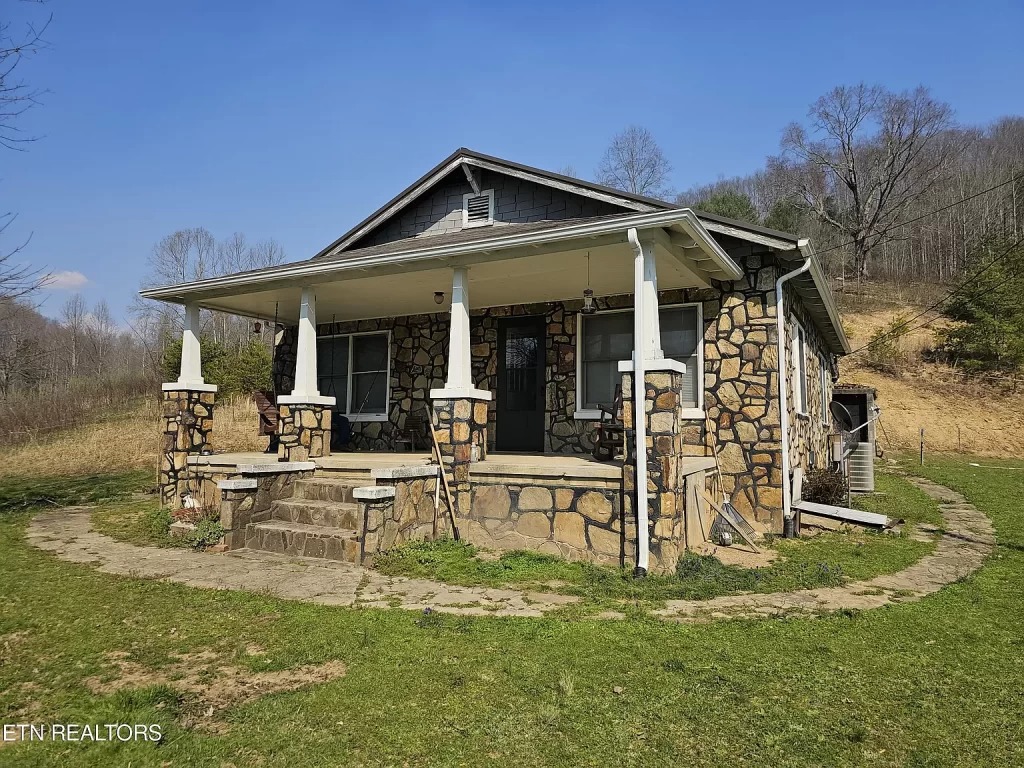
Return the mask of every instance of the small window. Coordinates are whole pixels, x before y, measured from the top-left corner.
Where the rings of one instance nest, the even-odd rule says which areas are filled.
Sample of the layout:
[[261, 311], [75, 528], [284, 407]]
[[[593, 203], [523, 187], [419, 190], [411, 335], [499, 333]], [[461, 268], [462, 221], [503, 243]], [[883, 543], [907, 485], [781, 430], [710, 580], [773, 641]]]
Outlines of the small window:
[[470, 194], [464, 195], [463, 214], [463, 227], [483, 226], [492, 224], [494, 216], [494, 190], [485, 190], [480, 195]]
[[336, 409], [353, 420], [369, 417], [378, 418], [386, 416], [388, 410], [389, 382], [389, 337], [387, 333], [362, 333], [318, 338], [318, 363], [317, 367], [319, 392], [324, 395], [333, 396], [337, 399]]
[[808, 401], [807, 392], [807, 372], [805, 331], [799, 323], [795, 322], [794, 334], [792, 348], [792, 369], [794, 378], [793, 385], [794, 407], [797, 413], [806, 414]]
[[831, 373], [829, 363], [827, 357], [819, 354], [820, 377], [822, 416], [828, 420], [830, 402], [829, 393], [829, 388], [831, 377]]

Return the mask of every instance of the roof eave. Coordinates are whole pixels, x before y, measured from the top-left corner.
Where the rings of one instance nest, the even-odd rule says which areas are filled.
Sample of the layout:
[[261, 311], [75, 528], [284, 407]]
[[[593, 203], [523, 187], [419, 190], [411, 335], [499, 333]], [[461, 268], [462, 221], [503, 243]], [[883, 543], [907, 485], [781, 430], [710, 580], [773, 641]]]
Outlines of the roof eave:
[[668, 209], [561, 227], [535, 232], [502, 234], [489, 238], [440, 246], [423, 246], [401, 252], [350, 258], [342, 260], [313, 259], [247, 273], [241, 273], [140, 291], [140, 295], [145, 298], [183, 304], [190, 296], [219, 296], [232, 289], [249, 288], [260, 291], [268, 286], [286, 280], [306, 279], [313, 283], [324, 276], [388, 265], [435, 259], [445, 260], [480, 252], [506, 250], [534, 245], [624, 232], [632, 227], [639, 230], [669, 227], [679, 224], [700, 244], [701, 248], [712, 260], [720, 274], [716, 279], [730, 280], [739, 279], [744, 273], [707, 231], [694, 212], [688, 209]]
[[843, 354], [848, 354], [853, 351], [842, 324], [840, 313], [832, 292], [813, 247], [808, 239], [804, 238], [797, 241], [797, 247], [804, 259], [809, 259], [811, 265], [809, 272], [831, 322]]

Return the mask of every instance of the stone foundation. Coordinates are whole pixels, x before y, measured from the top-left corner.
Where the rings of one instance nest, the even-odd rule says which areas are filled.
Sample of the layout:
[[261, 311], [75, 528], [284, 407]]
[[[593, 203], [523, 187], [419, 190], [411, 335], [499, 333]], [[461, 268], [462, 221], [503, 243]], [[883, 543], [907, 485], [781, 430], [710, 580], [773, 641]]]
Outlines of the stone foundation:
[[278, 404], [279, 415], [278, 432], [279, 436], [278, 459], [284, 462], [301, 461], [330, 455], [331, 422], [331, 411], [329, 406], [310, 403]]
[[180, 494], [187, 490], [188, 465], [186, 457], [209, 450], [213, 422], [215, 392], [183, 389], [163, 389], [163, 402], [162, 423], [163, 441], [159, 477], [161, 505], [172, 507], [180, 507]]
[[617, 566], [622, 565], [635, 545], [635, 524], [623, 523], [620, 486], [618, 482], [580, 479], [573, 481], [563, 478], [489, 477], [474, 479], [471, 492], [472, 502], [469, 514], [458, 519], [458, 526], [463, 539], [477, 546], [501, 550], [527, 549], [537, 551], [571, 560], [584, 560]]
[[439, 479], [437, 466], [412, 466], [380, 470], [375, 475], [376, 486], [355, 489], [353, 495], [360, 507], [363, 523], [362, 561], [370, 565], [375, 555], [411, 540], [428, 540], [451, 535], [450, 521], [442, 494], [436, 509], [434, 504], [435, 490]]

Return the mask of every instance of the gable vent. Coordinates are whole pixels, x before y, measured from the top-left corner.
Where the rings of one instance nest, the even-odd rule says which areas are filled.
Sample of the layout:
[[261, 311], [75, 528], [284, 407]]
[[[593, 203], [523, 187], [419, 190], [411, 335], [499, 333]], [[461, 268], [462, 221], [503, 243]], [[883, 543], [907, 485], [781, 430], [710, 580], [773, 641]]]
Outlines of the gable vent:
[[463, 225], [467, 227], [487, 225], [493, 223], [494, 203], [493, 190], [486, 190], [478, 195], [470, 194], [464, 195], [463, 216]]

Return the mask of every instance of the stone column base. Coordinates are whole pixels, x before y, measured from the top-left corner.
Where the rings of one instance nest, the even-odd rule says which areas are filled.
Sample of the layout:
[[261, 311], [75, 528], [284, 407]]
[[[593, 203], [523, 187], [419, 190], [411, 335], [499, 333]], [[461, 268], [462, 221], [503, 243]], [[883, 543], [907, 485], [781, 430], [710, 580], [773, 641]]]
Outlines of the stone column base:
[[[685, 504], [685, 482], [681, 472], [681, 457], [690, 454], [683, 441], [694, 436], [687, 433], [692, 430], [693, 422], [682, 417], [681, 396], [684, 375], [678, 371], [655, 370], [645, 373], [645, 393], [644, 416], [646, 420], [647, 500], [650, 570], [671, 571], [686, 545]], [[623, 421], [629, 435], [626, 442], [626, 459], [623, 465], [624, 504], [629, 506], [628, 519], [636, 520], [635, 506], [637, 495], [635, 428], [635, 414], [633, 406], [633, 373], [624, 373], [622, 378], [623, 404]]]
[[162, 392], [163, 397], [162, 422], [163, 441], [159, 474], [160, 497], [162, 506], [180, 507], [180, 494], [187, 490], [188, 455], [197, 455], [209, 449], [213, 422], [215, 387], [206, 386], [202, 389], [173, 389], [171, 384], [164, 384]]
[[278, 426], [278, 460], [284, 462], [301, 461], [330, 455], [331, 425], [331, 404], [304, 402], [282, 402], [283, 398], [278, 398], [279, 419]]
[[468, 516], [470, 511], [470, 463], [486, 459], [487, 443], [487, 401], [465, 398], [452, 399], [437, 399], [432, 402], [436, 432], [442, 459], [446, 467], [459, 516]]

